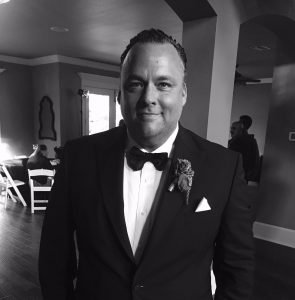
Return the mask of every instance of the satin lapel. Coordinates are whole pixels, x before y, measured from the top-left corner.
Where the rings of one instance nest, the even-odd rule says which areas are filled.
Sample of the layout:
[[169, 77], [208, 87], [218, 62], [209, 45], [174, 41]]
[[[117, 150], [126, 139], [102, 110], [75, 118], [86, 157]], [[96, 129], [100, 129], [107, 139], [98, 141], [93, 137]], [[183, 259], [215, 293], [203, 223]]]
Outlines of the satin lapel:
[[180, 126], [178, 135], [176, 139], [175, 144], [170, 171], [170, 175], [168, 178], [166, 186], [164, 186], [164, 190], [157, 209], [152, 231], [147, 247], [152, 247], [162, 240], [162, 237], [169, 228], [169, 226], [180, 212], [186, 208], [185, 199], [185, 194], [175, 190], [171, 192], [167, 190], [172, 179], [173, 165], [177, 158], [185, 159], [189, 160], [195, 173], [189, 199], [193, 199], [201, 196], [206, 185], [202, 174], [206, 173], [204, 170], [205, 166], [206, 154], [198, 143], [192, 139], [192, 136], [184, 129]]
[[99, 178], [103, 195], [103, 198], [109, 218], [116, 234], [128, 256], [133, 260], [133, 255], [126, 227], [124, 212], [123, 189], [123, 177], [124, 157], [124, 153], [126, 134], [121, 134], [110, 141], [110, 145], [100, 157], [98, 157], [98, 164]]

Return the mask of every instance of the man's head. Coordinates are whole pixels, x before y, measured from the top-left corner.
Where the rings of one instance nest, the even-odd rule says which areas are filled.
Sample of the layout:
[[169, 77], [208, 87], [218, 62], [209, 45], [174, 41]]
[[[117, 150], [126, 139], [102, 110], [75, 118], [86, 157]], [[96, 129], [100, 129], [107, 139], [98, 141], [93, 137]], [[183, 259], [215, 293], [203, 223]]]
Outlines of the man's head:
[[39, 148], [41, 153], [45, 156], [47, 157], [48, 153], [47, 150], [47, 146], [44, 144], [40, 144]]
[[183, 63], [184, 69], [185, 74], [186, 72], [186, 68], [187, 60], [185, 51], [183, 47], [171, 36], [169, 36], [161, 30], [152, 28], [152, 29], [142, 31], [132, 38], [124, 51], [121, 56], [121, 69], [123, 64], [123, 63], [127, 55], [134, 45], [138, 43], [144, 44], [148, 43], [161, 44], [171, 44], [176, 50], [179, 56]]
[[246, 131], [251, 127], [252, 123], [252, 118], [248, 115], [242, 115], [241, 117], [240, 115], [240, 120], [238, 121], [242, 122]]
[[233, 139], [241, 135], [243, 132], [244, 127], [241, 121], [237, 121], [233, 122], [231, 126], [230, 131], [231, 136]]
[[175, 129], [181, 115], [183, 107], [186, 101], [187, 92], [185, 82], [186, 57], [183, 48], [170, 37], [161, 31], [153, 29], [142, 32], [132, 39], [121, 57], [121, 91], [120, 100], [122, 114], [130, 135], [139, 145], [150, 151], [154, 150], [164, 143]]

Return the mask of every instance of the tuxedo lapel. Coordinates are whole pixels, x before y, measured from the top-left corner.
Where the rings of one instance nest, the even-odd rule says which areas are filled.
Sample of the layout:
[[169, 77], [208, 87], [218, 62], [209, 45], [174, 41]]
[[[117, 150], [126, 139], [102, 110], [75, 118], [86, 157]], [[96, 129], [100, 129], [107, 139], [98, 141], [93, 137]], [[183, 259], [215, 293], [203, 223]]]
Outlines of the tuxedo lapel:
[[161, 240], [166, 231], [169, 230], [169, 225], [182, 210], [186, 208], [185, 193], [181, 192], [176, 189], [172, 192], [168, 191], [168, 187], [172, 180], [175, 162], [178, 158], [189, 160], [195, 173], [189, 199], [192, 199], [196, 197], [200, 197], [202, 194], [204, 186], [203, 181], [200, 175], [204, 173], [206, 154], [198, 143], [192, 139], [191, 135], [185, 129], [180, 126], [178, 135], [177, 136], [172, 157], [172, 161], [168, 176], [166, 181], [162, 188], [163, 189], [160, 193], [160, 197], [157, 210], [153, 213], [155, 214], [153, 227], [150, 233], [149, 239], [146, 247], [150, 249], [157, 245]]
[[[127, 232], [124, 214], [123, 187], [123, 177], [124, 155], [126, 136], [126, 132], [122, 132], [109, 141], [109, 145], [102, 154], [98, 154], [98, 164], [97, 166], [99, 174], [99, 178], [103, 195], [103, 198], [108, 215], [118, 238], [121, 244], [129, 257], [133, 260], [133, 255]], [[101, 153], [101, 151], [97, 151], [97, 153]]]
[[167, 165], [163, 172], [159, 185], [159, 187], [155, 195], [155, 197], [148, 217], [143, 228], [135, 255], [135, 261], [138, 265], [143, 254], [144, 250], [149, 238], [155, 219], [157, 210], [160, 200], [162, 197], [165, 190], [165, 186], [167, 186], [167, 182], [168, 182], [171, 164], [171, 159], [169, 158]]

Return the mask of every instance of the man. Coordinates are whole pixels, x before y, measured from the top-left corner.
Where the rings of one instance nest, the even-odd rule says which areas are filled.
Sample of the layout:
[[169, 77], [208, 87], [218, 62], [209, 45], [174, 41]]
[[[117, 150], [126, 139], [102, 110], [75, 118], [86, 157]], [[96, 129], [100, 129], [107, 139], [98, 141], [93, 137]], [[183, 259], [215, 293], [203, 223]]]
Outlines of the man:
[[231, 140], [236, 138], [242, 135], [243, 131], [243, 126], [242, 122], [238, 121], [233, 121], [235, 122], [232, 122], [230, 129], [230, 134], [232, 139], [228, 142], [230, 143]]
[[232, 138], [228, 141], [228, 148], [234, 151], [241, 153], [243, 160], [243, 167], [245, 174], [245, 179], [248, 183], [249, 181], [254, 182], [258, 182], [259, 180], [260, 162], [260, 158], [259, 151], [256, 139], [255, 139], [253, 134], [249, 134], [248, 130], [252, 123], [252, 119], [250, 118], [240, 119], [243, 117], [249, 117], [247, 116], [241, 116], [239, 121], [233, 122], [231, 126], [230, 133]]
[[33, 147], [34, 152], [30, 155], [28, 160], [27, 163], [28, 168], [33, 169], [48, 168], [52, 169], [52, 167], [48, 158], [47, 157], [47, 147], [45, 144], [37, 145], [39, 144], [34, 144]]
[[[33, 152], [29, 157], [28, 161], [27, 162], [27, 169], [35, 170], [36, 169], [48, 169], [52, 171], [53, 167], [50, 162], [50, 161], [47, 157], [47, 146], [44, 144], [39, 145], [34, 143], [33, 148]], [[47, 183], [47, 178], [43, 176], [37, 176], [33, 178], [39, 183], [43, 185]]]
[[[44, 299], [74, 299], [129, 300], [133, 299], [158, 300], [211, 300], [210, 270], [212, 259], [217, 282], [215, 299], [249, 299], [252, 287], [253, 259], [253, 244], [251, 224], [251, 212], [242, 193], [245, 187], [238, 154], [203, 139], [182, 127], [178, 122], [186, 101], [187, 91], [185, 82], [186, 58], [182, 47], [160, 30], [151, 29], [142, 32], [132, 39], [121, 57], [121, 93], [119, 101], [126, 126], [70, 142], [66, 147], [64, 159], [58, 173], [45, 219], [40, 246], [40, 278]], [[78, 262], [76, 287], [73, 292], [73, 280], [75, 273], [73, 254], [74, 245], [73, 232], [77, 236]]]
[[239, 119], [239, 121], [243, 124], [245, 132], [246, 133], [248, 134], [248, 131], [252, 124], [252, 118], [248, 115], [241, 115]]

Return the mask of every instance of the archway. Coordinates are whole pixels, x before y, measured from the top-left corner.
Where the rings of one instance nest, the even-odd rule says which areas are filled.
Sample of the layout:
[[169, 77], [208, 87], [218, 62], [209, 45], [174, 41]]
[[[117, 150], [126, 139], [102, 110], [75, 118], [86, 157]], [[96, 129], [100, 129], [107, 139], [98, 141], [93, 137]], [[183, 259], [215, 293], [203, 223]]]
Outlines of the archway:
[[[295, 22], [292, 18], [288, 16], [268, 14], [253, 18], [241, 25], [241, 38], [243, 33], [243, 26], [251, 26], [262, 29], [273, 37], [275, 42], [275, 54], [272, 58], [272, 65], [265, 66], [268, 70], [272, 69], [272, 82], [269, 81], [268, 86], [263, 88], [258, 85], [246, 85], [237, 87], [245, 94], [247, 89], [248, 95], [252, 95], [249, 90], [260, 90], [260, 94], [256, 95], [256, 99], [252, 105], [252, 109], [257, 111], [263, 112], [263, 107], [258, 108], [257, 102], [263, 98], [266, 110], [268, 109], [267, 119], [263, 121], [267, 123], [265, 134], [265, 143], [263, 149], [263, 164], [261, 174], [261, 178], [257, 200], [257, 213], [255, 227], [256, 235], [274, 242], [295, 248], [295, 222], [293, 217], [295, 192], [294, 178], [295, 172], [295, 143], [289, 139], [290, 133], [295, 131], [295, 50], [295, 39], [292, 34], [295, 29]], [[256, 73], [251, 73], [251, 68], [246, 65], [240, 64], [240, 72], [247, 76], [257, 79], [265, 79], [265, 76], [259, 76], [259, 65], [256, 61]], [[234, 102], [232, 113], [232, 119], [237, 117], [237, 109]], [[244, 103], [248, 97], [244, 97]]]

